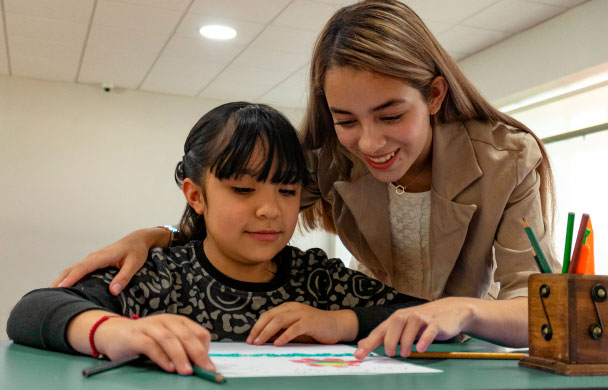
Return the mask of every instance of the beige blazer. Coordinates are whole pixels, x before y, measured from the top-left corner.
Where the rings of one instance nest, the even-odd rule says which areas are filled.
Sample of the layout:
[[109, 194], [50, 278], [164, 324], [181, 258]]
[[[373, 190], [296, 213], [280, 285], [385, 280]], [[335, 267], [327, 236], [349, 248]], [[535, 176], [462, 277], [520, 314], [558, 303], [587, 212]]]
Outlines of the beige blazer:
[[[500, 287], [497, 298], [504, 299], [527, 295], [527, 277], [539, 271], [531, 253], [531, 246], [523, 230], [522, 221], [524, 217], [534, 230], [552, 267], [558, 269], [552, 238], [542, 217], [539, 188], [540, 178], [535, 169], [541, 161], [540, 149], [534, 138], [526, 132], [500, 124], [493, 125], [476, 121], [469, 121], [436, 126], [433, 130], [431, 209], [429, 238], [431, 271], [431, 300], [449, 296], [486, 297], [492, 282], [496, 281]], [[320, 195], [332, 204], [335, 223], [341, 240], [354, 257], [378, 279], [392, 286], [394, 274], [387, 184], [377, 181], [369, 172], [354, 182], [347, 181], [336, 172], [329, 153], [313, 155], [313, 175], [317, 182], [302, 195], [303, 206], [311, 205]]]

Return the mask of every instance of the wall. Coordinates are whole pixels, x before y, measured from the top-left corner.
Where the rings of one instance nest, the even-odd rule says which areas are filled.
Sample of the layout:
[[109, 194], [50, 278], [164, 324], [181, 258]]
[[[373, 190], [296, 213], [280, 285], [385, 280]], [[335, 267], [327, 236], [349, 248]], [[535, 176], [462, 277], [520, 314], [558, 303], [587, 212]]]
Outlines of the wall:
[[[201, 99], [122, 90], [104, 93], [101, 87], [0, 77], [0, 254], [2, 291], [0, 295], [0, 338], [6, 338], [5, 327], [10, 309], [24, 293], [35, 288], [49, 285], [62, 269], [83, 258], [91, 251], [108, 244], [137, 228], [178, 222], [185, 204], [183, 196], [173, 181], [173, 169], [183, 153], [183, 144], [189, 130], [202, 114], [222, 102]], [[319, 246], [332, 251], [333, 245], [332, 237], [316, 234], [305, 239], [299, 236], [293, 244], [303, 247]], [[294, 123], [299, 123], [302, 113], [296, 110], [282, 109]]]
[[608, 0], [592, 0], [571, 9], [547, 21], [518, 34], [473, 56], [468, 57], [460, 62], [463, 71], [486, 97], [497, 106], [505, 105], [526, 97], [571, 81], [608, 64], [608, 45], [605, 40], [608, 35]]

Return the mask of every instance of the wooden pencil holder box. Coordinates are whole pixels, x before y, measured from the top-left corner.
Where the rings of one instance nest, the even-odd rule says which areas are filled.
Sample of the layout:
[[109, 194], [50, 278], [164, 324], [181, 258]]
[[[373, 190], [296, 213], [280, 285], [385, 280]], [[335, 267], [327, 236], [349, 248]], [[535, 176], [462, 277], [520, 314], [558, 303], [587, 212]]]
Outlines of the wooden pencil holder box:
[[535, 274], [530, 276], [528, 283], [529, 303], [529, 356], [522, 359], [519, 365], [567, 375], [608, 375], [608, 276], [565, 274]]

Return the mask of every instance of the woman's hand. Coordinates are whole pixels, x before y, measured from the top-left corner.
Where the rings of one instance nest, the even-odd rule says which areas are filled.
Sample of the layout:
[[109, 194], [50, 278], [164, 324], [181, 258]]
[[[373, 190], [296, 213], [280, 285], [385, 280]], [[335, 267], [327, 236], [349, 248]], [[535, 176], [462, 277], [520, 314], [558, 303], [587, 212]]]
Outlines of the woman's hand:
[[138, 230], [107, 246], [88, 255], [81, 261], [63, 270], [50, 287], [70, 287], [85, 276], [95, 270], [107, 267], [114, 267], [120, 270], [113, 279], [109, 287], [110, 291], [113, 295], [118, 295], [145, 262], [150, 248], [158, 246], [167, 246], [169, 239], [169, 233], [162, 228], [151, 228]]
[[418, 306], [399, 310], [395, 312], [375, 329], [364, 339], [359, 341], [355, 357], [359, 359], [363, 359], [376, 348], [383, 344], [387, 355], [395, 356], [397, 345], [400, 344], [400, 356], [405, 357], [410, 355], [413, 344], [417, 338], [416, 350], [423, 353], [434, 340], [444, 340], [449, 339], [466, 330], [476, 317], [476, 308], [470, 298], [445, 298]]
[[278, 335], [274, 341], [274, 346], [280, 346], [292, 341], [314, 341], [325, 344], [334, 344], [341, 341], [353, 341], [358, 333], [358, 320], [354, 312], [350, 310], [327, 311], [319, 309], [298, 302], [286, 302], [262, 314], [252, 329], [246, 341], [250, 344], [262, 344]]
[[[159, 314], [135, 320], [123, 317], [112, 317], [102, 323], [95, 332], [94, 337], [95, 345], [99, 352], [113, 360], [139, 354], [145, 355], [164, 370], [185, 375], [192, 375], [192, 364], [215, 371], [215, 367], [209, 357], [210, 333], [199, 324], [184, 316], [172, 314]], [[98, 311], [92, 313], [86, 312], [74, 318], [73, 321], [82, 320], [80, 324], [76, 323], [68, 327], [68, 340], [73, 347], [81, 352], [90, 353], [90, 349], [88, 345], [88, 334], [90, 322], [100, 318], [100, 314], [108, 314]], [[81, 348], [74, 344], [80, 342]], [[83, 343], [83, 335], [87, 341]], [[74, 337], [80, 338], [78, 342]]]

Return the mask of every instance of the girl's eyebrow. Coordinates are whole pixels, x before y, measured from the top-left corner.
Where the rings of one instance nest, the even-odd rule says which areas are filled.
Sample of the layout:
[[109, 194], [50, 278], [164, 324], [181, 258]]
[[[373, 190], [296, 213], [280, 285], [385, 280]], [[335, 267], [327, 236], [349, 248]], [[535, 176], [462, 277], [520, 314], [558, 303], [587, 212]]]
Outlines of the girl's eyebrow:
[[[370, 110], [370, 112], [376, 112], [392, 106], [401, 104], [406, 102], [406, 100], [404, 99], [392, 99], [375, 107]], [[353, 114], [349, 111], [333, 107], [329, 107], [329, 108], [332, 113], [339, 114], [351, 115]]]

